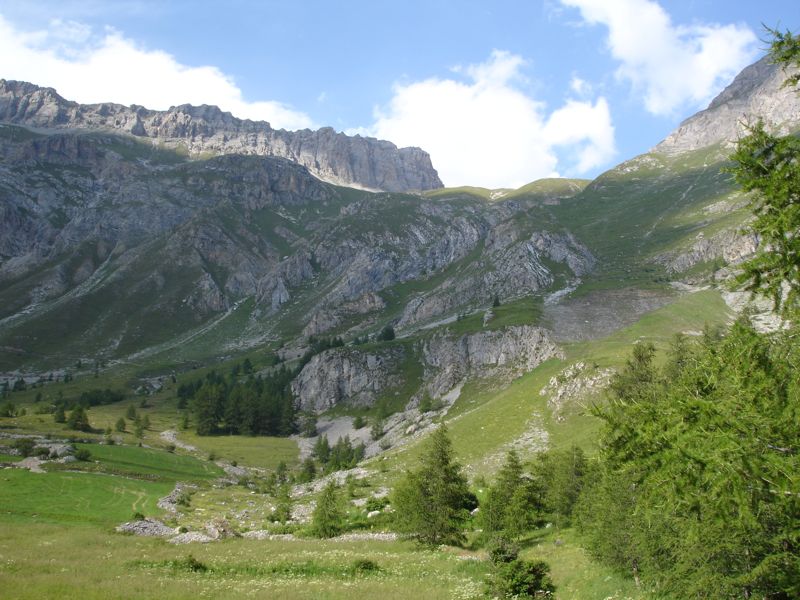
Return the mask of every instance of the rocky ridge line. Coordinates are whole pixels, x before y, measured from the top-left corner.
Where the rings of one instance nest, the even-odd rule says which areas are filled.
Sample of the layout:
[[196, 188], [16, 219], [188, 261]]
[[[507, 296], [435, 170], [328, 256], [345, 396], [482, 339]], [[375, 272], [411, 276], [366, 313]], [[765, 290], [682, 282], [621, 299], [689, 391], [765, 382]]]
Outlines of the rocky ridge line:
[[195, 106], [184, 104], [160, 112], [132, 104], [128, 107], [113, 103], [81, 104], [64, 99], [54, 89], [40, 87], [30, 83], [0, 79], [0, 121], [43, 129], [73, 129], [119, 132], [146, 139], [166, 148], [187, 152], [191, 156], [210, 154], [237, 154], [271, 156], [285, 158], [304, 166], [318, 178], [331, 183], [394, 192], [422, 191], [444, 187], [427, 153], [419, 148], [398, 148], [392, 142], [355, 135], [351, 137], [327, 127], [316, 130], [287, 131], [273, 129], [268, 122], [239, 119], [215, 106]]

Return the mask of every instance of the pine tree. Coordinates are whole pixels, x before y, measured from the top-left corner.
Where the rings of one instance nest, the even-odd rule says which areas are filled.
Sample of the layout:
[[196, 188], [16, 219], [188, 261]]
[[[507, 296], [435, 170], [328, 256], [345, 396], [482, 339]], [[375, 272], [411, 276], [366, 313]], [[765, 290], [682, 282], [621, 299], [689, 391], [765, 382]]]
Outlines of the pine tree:
[[277, 521], [283, 524], [287, 523], [291, 518], [293, 504], [290, 493], [290, 486], [287, 484], [283, 484], [278, 487], [276, 495], [276, 506], [273, 515], [273, 520]]
[[331, 481], [323, 490], [318, 500], [312, 515], [311, 531], [316, 537], [325, 538], [333, 537], [339, 534], [342, 530], [344, 526], [345, 514], [338, 491], [338, 487], [335, 482]]
[[88, 432], [92, 429], [88, 419], [88, 416], [85, 410], [82, 406], [78, 406], [74, 409], [73, 409], [67, 418], [66, 423], [68, 428], [80, 431]]
[[54, 422], [59, 423], [66, 423], [66, 416], [63, 404], [56, 404], [55, 410], [53, 414], [54, 418]]
[[423, 544], [434, 546], [444, 543], [458, 544], [464, 541], [462, 527], [469, 514], [468, 507], [472, 497], [459, 465], [453, 458], [452, 446], [445, 426], [441, 425], [430, 437], [417, 470], [408, 472], [395, 489], [392, 500], [398, 529], [409, 534]]
[[124, 432], [126, 428], [126, 423], [124, 418], [120, 417], [117, 421], [115, 425], [115, 428], [117, 432]]

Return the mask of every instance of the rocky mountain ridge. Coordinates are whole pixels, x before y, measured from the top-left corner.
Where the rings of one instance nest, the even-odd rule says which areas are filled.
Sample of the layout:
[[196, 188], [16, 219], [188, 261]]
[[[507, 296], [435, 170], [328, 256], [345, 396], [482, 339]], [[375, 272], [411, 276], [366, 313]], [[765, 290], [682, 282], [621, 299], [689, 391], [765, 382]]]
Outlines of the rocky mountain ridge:
[[683, 153], [719, 143], [730, 144], [746, 133], [746, 127], [762, 119], [769, 130], [784, 135], [800, 127], [800, 96], [796, 91], [783, 87], [783, 83], [791, 73], [772, 63], [769, 56], [765, 56], [755, 63], [747, 67], [703, 110], [682, 122], [678, 128], [654, 148], [654, 152], [663, 152], [669, 154]]
[[190, 156], [237, 154], [282, 157], [307, 167], [312, 174], [331, 183], [395, 192], [418, 191], [441, 188], [442, 184], [426, 152], [418, 148], [397, 148], [392, 142], [338, 133], [329, 127], [316, 130], [287, 131], [273, 129], [268, 123], [239, 119], [215, 106], [180, 105], [165, 111], [157, 111], [134, 105], [128, 107], [111, 103], [85, 105], [66, 100], [51, 88], [44, 88], [25, 82], [0, 80], [0, 121], [48, 130], [77, 129], [95, 131], [109, 131], [131, 135], [157, 145], [186, 152]]

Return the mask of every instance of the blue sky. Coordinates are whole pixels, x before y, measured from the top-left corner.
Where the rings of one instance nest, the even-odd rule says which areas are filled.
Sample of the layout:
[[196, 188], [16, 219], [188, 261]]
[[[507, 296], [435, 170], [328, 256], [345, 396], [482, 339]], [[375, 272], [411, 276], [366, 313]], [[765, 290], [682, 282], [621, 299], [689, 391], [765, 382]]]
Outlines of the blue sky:
[[512, 187], [549, 175], [590, 177], [655, 145], [682, 120], [704, 106], [740, 69], [764, 53], [762, 24], [798, 31], [800, 16], [796, 0], [748, 1], [690, 0], [668, 2], [664, 0], [420, 1], [273, 1], [185, 2], [40, 0], [36, 2], [0, 2], [0, 77], [53, 86], [66, 97], [83, 102], [113, 101], [162, 109], [185, 102], [218, 104], [238, 116], [269, 120], [274, 126], [290, 128], [331, 126], [338, 130], [386, 138], [400, 145], [418, 145], [429, 151], [446, 184]]

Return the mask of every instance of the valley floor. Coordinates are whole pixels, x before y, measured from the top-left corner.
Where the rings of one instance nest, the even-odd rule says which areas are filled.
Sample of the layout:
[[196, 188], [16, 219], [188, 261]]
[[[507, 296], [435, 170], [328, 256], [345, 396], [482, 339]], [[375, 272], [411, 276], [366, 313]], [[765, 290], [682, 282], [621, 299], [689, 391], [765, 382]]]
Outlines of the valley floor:
[[[112, 446], [85, 445], [93, 452], [93, 462], [76, 473], [67, 465], [38, 473], [8, 466], [20, 457], [0, 455], [7, 468], [0, 470], [0, 589], [7, 598], [276, 598], [481, 598], [489, 565], [485, 552], [467, 543], [464, 548], [445, 547], [432, 551], [398, 540], [227, 539], [205, 544], [175, 545], [162, 540], [114, 533], [114, 527], [138, 512], [195, 530], [211, 517], [231, 519], [241, 531], [263, 528], [266, 515], [251, 509], [246, 523], [239, 518], [245, 508], [267, 504], [266, 496], [240, 485], [220, 486], [214, 482], [234, 463], [272, 470], [281, 460], [295, 466], [299, 460], [296, 442], [285, 438], [199, 437], [186, 431], [163, 434], [178, 429], [174, 399], [166, 395], [141, 411], [153, 422], [140, 449], [129, 432], [120, 435], [122, 443]], [[468, 384], [444, 418], [453, 436], [455, 454], [472, 479], [493, 474], [505, 451], [513, 447], [528, 457], [543, 446], [556, 447], [577, 443], [591, 452], [597, 424], [580, 403], [561, 405], [538, 392], [569, 366], [580, 362], [600, 371], [620, 365], [636, 340], [649, 340], [664, 348], [676, 331], [697, 332], [705, 325], [724, 322], [727, 312], [718, 292], [708, 290], [678, 297], [670, 304], [643, 316], [634, 324], [602, 339], [567, 344], [565, 359], [552, 360], [500, 389]], [[551, 528], [535, 531], [523, 540], [523, 556], [547, 561], [560, 599], [647, 599], [630, 579], [598, 565], [584, 552], [574, 531]], [[365, 463], [369, 478], [365, 495], [390, 485], [419, 456], [419, 444], [413, 440]], [[179, 522], [156, 507], [158, 499], [170, 493], [177, 481], [195, 482], [200, 488]], [[1, 423], [6, 434], [35, 433], [64, 435], [49, 415], [30, 413]], [[90, 411], [94, 426], [109, 427], [125, 412], [127, 404], [95, 407]], [[375, 562], [377, 570], [358, 566], [365, 559]], [[206, 460], [210, 451], [225, 462]], [[186, 446], [168, 447], [177, 440]]]

